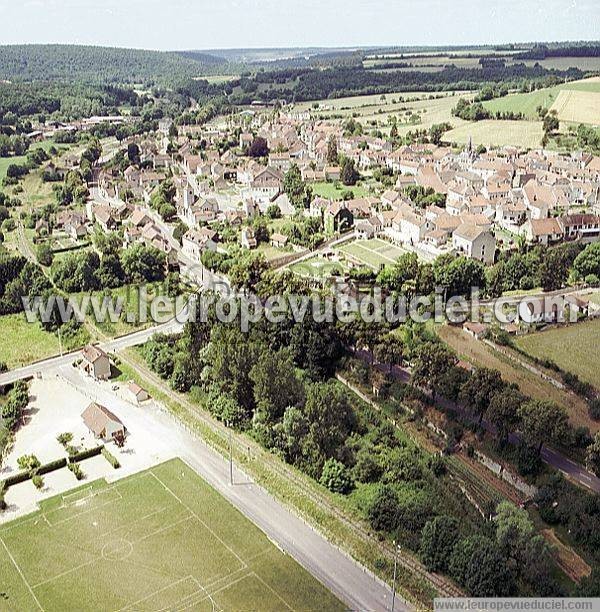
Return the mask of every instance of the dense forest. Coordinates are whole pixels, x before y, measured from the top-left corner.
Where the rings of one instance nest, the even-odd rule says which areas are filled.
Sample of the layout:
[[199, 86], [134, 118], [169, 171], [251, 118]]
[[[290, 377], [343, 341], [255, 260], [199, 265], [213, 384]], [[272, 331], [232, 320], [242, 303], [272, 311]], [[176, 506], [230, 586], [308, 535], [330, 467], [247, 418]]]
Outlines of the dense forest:
[[596, 57], [600, 56], [600, 45], [596, 44], [581, 44], [579, 45], [573, 45], [553, 47], [551, 48], [545, 45], [538, 45], [527, 51], [515, 55], [515, 59], [532, 60], [542, 60], [547, 58], [564, 57]]
[[87, 83], [139, 83], [149, 85], [174, 82], [180, 79], [196, 77], [206, 73], [208, 68], [222, 64], [225, 60], [206, 54], [196, 53], [190, 58], [177, 53], [103, 47], [68, 45], [11, 45], [0, 47], [0, 79], [30, 81], [45, 80], [83, 81]]
[[230, 99], [236, 103], [247, 103], [257, 98], [265, 100], [281, 99], [301, 101], [341, 97], [351, 95], [409, 91], [475, 90], [483, 86], [502, 82], [513, 83], [518, 87], [523, 83], [553, 78], [573, 80], [582, 78], [585, 74], [575, 67], [564, 71], [546, 69], [539, 65], [528, 66], [524, 64], [508, 65], [501, 61], [483, 63], [481, 68], [459, 68], [449, 65], [439, 72], [397, 71], [384, 73], [366, 69], [361, 66], [339, 66], [321, 70], [307, 68], [295, 70], [291, 69], [258, 73], [253, 77], [226, 84], [225, 88], [231, 90], [237, 85], [241, 86], [242, 92], [235, 91]]

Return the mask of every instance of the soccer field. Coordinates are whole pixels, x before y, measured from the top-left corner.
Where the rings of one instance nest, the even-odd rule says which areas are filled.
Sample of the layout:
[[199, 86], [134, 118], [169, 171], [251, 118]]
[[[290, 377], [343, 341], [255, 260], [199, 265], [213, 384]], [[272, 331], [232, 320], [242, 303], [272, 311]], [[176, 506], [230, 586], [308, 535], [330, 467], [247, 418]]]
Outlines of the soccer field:
[[372, 268], [377, 272], [382, 265], [393, 265], [401, 255], [407, 252], [401, 248], [381, 239], [374, 238], [366, 240], [357, 240], [340, 246], [338, 250], [353, 259], [358, 261], [362, 264]]
[[97, 481], [68, 494], [47, 500], [37, 513], [0, 527], [0, 609], [13, 611], [162, 610], [178, 611], [251, 610], [344, 610], [344, 606], [320, 583], [291, 558], [271, 543], [262, 531], [252, 524], [182, 461], [173, 460], [113, 484]]

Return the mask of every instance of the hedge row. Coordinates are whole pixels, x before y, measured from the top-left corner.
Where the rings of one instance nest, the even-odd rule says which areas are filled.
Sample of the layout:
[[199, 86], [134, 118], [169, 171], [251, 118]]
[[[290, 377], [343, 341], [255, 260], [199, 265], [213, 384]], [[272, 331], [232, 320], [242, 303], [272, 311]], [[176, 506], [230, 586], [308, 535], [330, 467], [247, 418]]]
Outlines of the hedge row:
[[75, 463], [101, 454], [104, 447], [104, 445], [102, 445], [89, 449], [83, 450], [70, 456], [69, 459], [69, 463]]
[[116, 469], [120, 468], [120, 463], [116, 457], [110, 453], [107, 449], [103, 447], [101, 453], [114, 469]]
[[[68, 458], [61, 458], [40, 466], [34, 473], [41, 476], [65, 467], [69, 464], [78, 463], [78, 462], [101, 454], [105, 446], [102, 445], [82, 451]], [[21, 483], [31, 479], [34, 474], [27, 471], [23, 471], [10, 476], [0, 482], [0, 492], [5, 491], [10, 487]]]

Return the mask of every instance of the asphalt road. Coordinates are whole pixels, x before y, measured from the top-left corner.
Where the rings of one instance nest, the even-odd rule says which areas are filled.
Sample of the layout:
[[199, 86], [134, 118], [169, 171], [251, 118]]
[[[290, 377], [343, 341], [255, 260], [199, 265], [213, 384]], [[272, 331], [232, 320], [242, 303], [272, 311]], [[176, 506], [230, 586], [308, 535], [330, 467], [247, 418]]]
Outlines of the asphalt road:
[[[117, 352], [135, 346], [142, 345], [150, 338], [157, 333], [173, 334], [179, 332], [183, 329], [183, 323], [173, 319], [168, 322], [161, 325], [154, 326], [128, 335], [98, 344], [98, 346], [108, 353]], [[9, 384], [21, 379], [33, 378], [37, 373], [48, 372], [64, 365], [72, 364], [75, 360], [81, 356], [81, 351], [79, 350], [64, 355], [50, 358], [16, 369], [0, 374], [0, 386]]]
[[[165, 435], [177, 450], [177, 455], [182, 459], [265, 533], [280, 549], [289, 554], [353, 610], [382, 612], [391, 608], [392, 593], [388, 586], [309, 526], [270, 495], [234, 464], [234, 485], [229, 485], [229, 462], [200, 439], [192, 434], [164, 410], [154, 406], [141, 408], [120, 400], [114, 393], [95, 384], [91, 384], [70, 367], [61, 367], [60, 374], [89, 397], [113, 410], [127, 422], [127, 411], [139, 411], [138, 418], [146, 419], [148, 431], [156, 435]], [[413, 606], [396, 595], [395, 610], [414, 610]]]

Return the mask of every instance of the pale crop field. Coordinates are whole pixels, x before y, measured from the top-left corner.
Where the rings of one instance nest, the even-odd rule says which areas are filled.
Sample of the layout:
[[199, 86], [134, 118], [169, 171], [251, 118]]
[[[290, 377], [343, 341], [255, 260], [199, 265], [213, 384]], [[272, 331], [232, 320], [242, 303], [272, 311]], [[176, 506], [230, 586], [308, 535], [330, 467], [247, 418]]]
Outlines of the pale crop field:
[[454, 142], [465, 145], [471, 137], [474, 145], [481, 144], [487, 146], [500, 146], [511, 145], [524, 148], [534, 148], [540, 145], [543, 135], [542, 122], [526, 121], [485, 120], [477, 122], [467, 123], [444, 134], [443, 138], [444, 142]]
[[568, 90], [561, 90], [551, 109], [556, 111], [560, 120], [570, 122], [591, 124], [592, 125], [600, 125], [600, 94], [592, 91]]

